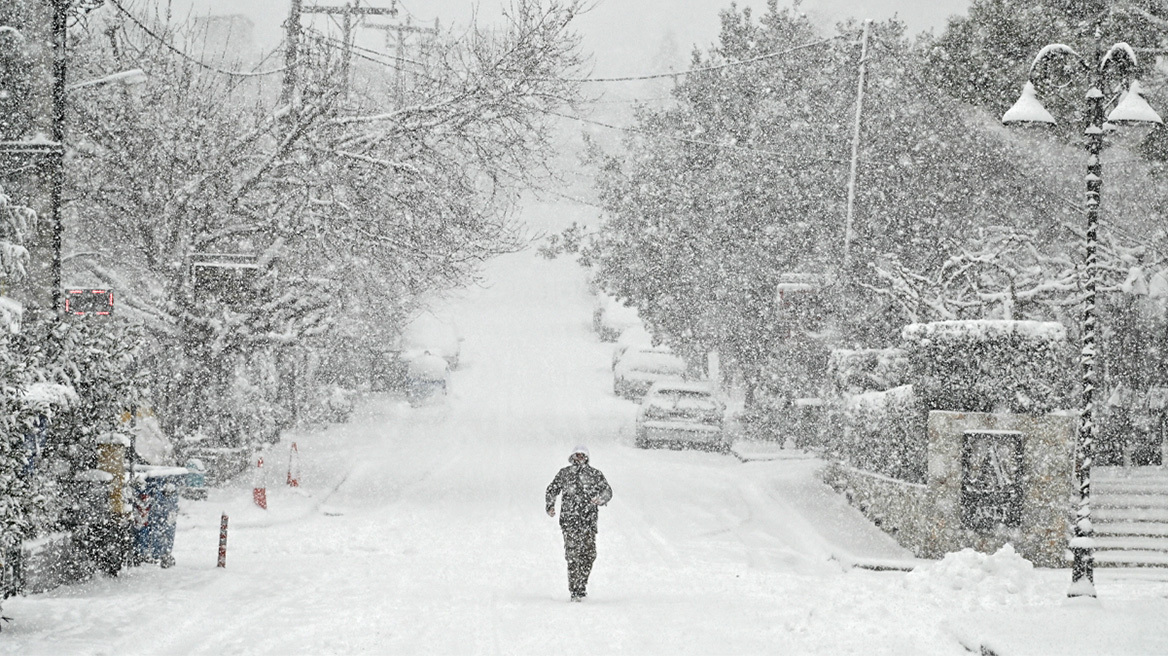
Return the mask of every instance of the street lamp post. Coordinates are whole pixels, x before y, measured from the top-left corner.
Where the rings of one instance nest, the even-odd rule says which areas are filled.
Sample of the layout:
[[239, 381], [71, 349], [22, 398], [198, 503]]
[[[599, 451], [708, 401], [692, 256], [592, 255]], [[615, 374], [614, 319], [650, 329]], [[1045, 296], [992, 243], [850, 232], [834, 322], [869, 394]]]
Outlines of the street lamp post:
[[[1070, 546], [1073, 556], [1071, 584], [1068, 597], [1095, 597], [1093, 527], [1091, 522], [1090, 469], [1092, 464], [1097, 430], [1095, 419], [1095, 397], [1097, 389], [1096, 348], [1097, 319], [1096, 298], [1099, 276], [1097, 257], [1097, 234], [1102, 186], [1102, 167], [1101, 156], [1104, 130], [1120, 123], [1163, 123], [1160, 117], [1143, 99], [1138, 81], [1132, 80], [1110, 113], [1105, 114], [1106, 99], [1103, 92], [1107, 75], [1114, 66], [1125, 83], [1138, 64], [1134, 52], [1128, 44], [1119, 41], [1103, 52], [1097, 30], [1094, 57], [1090, 62], [1066, 45], [1054, 44], [1044, 47], [1037, 55], [1030, 68], [1030, 79], [1041, 73], [1043, 64], [1054, 57], [1070, 57], [1077, 61], [1088, 76], [1086, 141], [1087, 163], [1085, 208], [1086, 212], [1084, 301], [1080, 361], [1082, 369], [1082, 393], [1080, 421], [1075, 454], [1075, 472], [1079, 496]], [[1055, 119], [1039, 102], [1033, 82], [1028, 80], [1019, 99], [1002, 117], [1003, 124], [1055, 124]]]

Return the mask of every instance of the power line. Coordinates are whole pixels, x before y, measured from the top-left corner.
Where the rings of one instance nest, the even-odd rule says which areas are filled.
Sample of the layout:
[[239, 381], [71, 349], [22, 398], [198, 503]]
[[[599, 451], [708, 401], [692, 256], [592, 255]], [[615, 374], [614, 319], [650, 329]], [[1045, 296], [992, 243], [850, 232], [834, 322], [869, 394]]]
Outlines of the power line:
[[685, 71], [621, 77], [601, 78], [554, 78], [560, 81], [582, 83], [605, 82], [620, 82], [650, 80], [654, 79], [671, 78], [694, 73], [712, 71], [749, 64], [786, 55], [801, 50], [828, 43], [842, 37], [836, 36], [805, 44], [781, 51], [772, 52], [743, 60], [728, 62], [721, 64], [690, 69]]
[[204, 69], [223, 75], [239, 77], [256, 77], [269, 75], [285, 71], [287, 67], [281, 67], [276, 69], [264, 71], [234, 71], [222, 69], [209, 65], [186, 53], [173, 45], [169, 41], [152, 30], [130, 12], [117, 0], [108, 0], [113, 6], [150, 37], [178, 56]]
[[[667, 139], [690, 144], [706, 146], [722, 149], [735, 150], [771, 156], [787, 160], [798, 157], [791, 153], [783, 153], [730, 144], [724, 144], [671, 135], [642, 129], [615, 125], [574, 115], [566, 114], [552, 110], [539, 110], [544, 113], [584, 123], [591, 124], [619, 131]], [[828, 158], [809, 158], [800, 160], [805, 163], [829, 163], [846, 164], [848, 160]]]
[[[349, 44], [349, 47], [356, 51], [367, 53], [372, 56], [390, 59], [400, 62], [420, 66], [424, 66], [424, 62], [419, 61], [367, 48], [353, 44]], [[326, 33], [311, 27], [305, 28], [305, 30], [311, 33], [318, 39], [322, 41], [326, 41], [336, 45], [344, 45], [343, 41]], [[381, 61], [377, 61], [378, 63], [398, 69], [388, 62]], [[376, 61], [368, 56], [364, 58], [370, 61]]]
[[[542, 113], [618, 131], [666, 139], [696, 145], [706, 146], [726, 150], [733, 150], [760, 154], [787, 160], [791, 159], [795, 156], [790, 153], [785, 153], [729, 144], [723, 144], [672, 135], [636, 128], [615, 125], [583, 117], [550, 110], [536, 110]], [[846, 160], [830, 158], [802, 158], [803, 163], [825, 163], [846, 164]], [[393, 64], [357, 53], [355, 56], [388, 68], [398, 69]], [[380, 57], [399, 59], [387, 54], [364, 49], [360, 49]], [[309, 28], [324, 40], [336, 42], [334, 38]], [[806, 44], [795, 49], [808, 47], [831, 40], [829, 39], [813, 44]], [[437, 79], [427, 75], [422, 75], [432, 80]], [[776, 56], [780, 53], [772, 53], [766, 56]]]

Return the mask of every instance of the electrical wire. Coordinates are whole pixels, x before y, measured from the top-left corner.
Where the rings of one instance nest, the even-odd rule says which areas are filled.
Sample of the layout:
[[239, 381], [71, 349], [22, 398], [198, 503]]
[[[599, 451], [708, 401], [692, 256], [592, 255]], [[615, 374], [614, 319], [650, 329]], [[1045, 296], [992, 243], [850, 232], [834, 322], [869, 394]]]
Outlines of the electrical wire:
[[[729, 144], [724, 144], [671, 135], [642, 129], [615, 125], [574, 115], [557, 112], [553, 110], [539, 110], [543, 113], [619, 131], [667, 139], [689, 144], [707, 146], [716, 148], [761, 154], [785, 160], [789, 160], [799, 156], [790, 153], [785, 153]], [[799, 160], [803, 163], [829, 163], [846, 164], [849, 160], [829, 158], [809, 158], [805, 157]]]
[[728, 62], [721, 64], [689, 69], [684, 71], [643, 75], [603, 78], [554, 78], [560, 81], [582, 83], [639, 81], [676, 77], [689, 74], [719, 70], [753, 63], [786, 55], [801, 50], [830, 42], [843, 37], [840, 35], [793, 47], [785, 50], [768, 53], [747, 59]]
[[[797, 155], [742, 146], [699, 140], [636, 128], [615, 125], [583, 117], [551, 110], [537, 109], [542, 113], [618, 131], [714, 148], [759, 154], [784, 160], [795, 159]], [[373, 56], [395, 59], [409, 63], [419, 63], [346, 43], [341, 40], [312, 28], [307, 29], [322, 40], [355, 49], [375, 56], [366, 55], [355, 51], [354, 56], [391, 69], [400, 70], [397, 66], [385, 61], [379, 60]], [[841, 37], [832, 37], [778, 52], [769, 53], [753, 58], [711, 67], [698, 68], [688, 72], [696, 72], [721, 69], [771, 58], [830, 42]], [[847, 160], [831, 158], [810, 158], [802, 157], [800, 163], [815, 163], [846, 164]], [[569, 78], [540, 78], [545, 81], [553, 80], [571, 82], [580, 81]], [[635, 79], [652, 79], [669, 75], [641, 77]], [[589, 81], [607, 81], [599, 78], [594, 78]]]
[[341, 47], [348, 47], [353, 50], [362, 52], [376, 57], [380, 57], [418, 66], [424, 66], [424, 62], [418, 61], [356, 45], [352, 43], [346, 44], [343, 40], [332, 36], [315, 28], [307, 27], [303, 31], [311, 33], [319, 39]]
[[222, 69], [209, 65], [184, 52], [156, 33], [130, 12], [117, 0], [106, 0], [150, 37], [178, 56], [200, 67], [212, 72], [224, 75], [238, 77], [257, 77], [275, 74], [285, 71], [286, 66], [271, 70], [249, 72], [245, 71], [234, 71]]

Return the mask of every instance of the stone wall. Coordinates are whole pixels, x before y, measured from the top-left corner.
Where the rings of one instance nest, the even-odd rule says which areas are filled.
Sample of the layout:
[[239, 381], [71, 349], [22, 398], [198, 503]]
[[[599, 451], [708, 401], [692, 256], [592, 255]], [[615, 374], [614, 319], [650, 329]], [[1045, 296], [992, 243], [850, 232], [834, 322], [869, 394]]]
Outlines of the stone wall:
[[839, 463], [831, 463], [821, 473], [823, 480], [837, 492], [845, 496], [849, 502], [874, 523], [917, 556], [922, 556], [924, 545], [929, 542], [928, 532], [932, 523], [921, 519], [931, 514], [931, 502], [926, 485], [908, 482], [869, 472]]
[[[926, 485], [910, 483], [832, 463], [822, 473], [823, 479], [896, 540], [922, 558], [938, 558], [967, 546], [989, 554], [1010, 542], [1019, 553], [1040, 567], [1065, 567], [1068, 513], [1071, 507], [1074, 438], [1077, 425], [1076, 416], [1056, 414], [1039, 416], [931, 411], [928, 422], [928, 473]], [[963, 467], [968, 434], [1015, 440], [1022, 446], [1017, 461], [1017, 490], [1015, 510], [1008, 522], [989, 522], [980, 527], [971, 527], [969, 519], [963, 520], [962, 498], [964, 481], [968, 483]]]
[[[929, 445], [928, 484], [937, 529], [925, 546], [924, 555], [933, 558], [968, 546], [989, 554], [1010, 542], [1019, 553], [1039, 566], [1064, 567], [1072, 486], [1074, 440], [1077, 424], [1077, 416], [1052, 414], [1040, 416], [934, 411], [929, 413], [928, 430]], [[960, 503], [962, 483], [962, 459], [963, 437], [968, 432], [989, 432], [1013, 430], [1022, 434], [1021, 519], [1018, 527], [1000, 526], [986, 530], [973, 530], [962, 525]]]

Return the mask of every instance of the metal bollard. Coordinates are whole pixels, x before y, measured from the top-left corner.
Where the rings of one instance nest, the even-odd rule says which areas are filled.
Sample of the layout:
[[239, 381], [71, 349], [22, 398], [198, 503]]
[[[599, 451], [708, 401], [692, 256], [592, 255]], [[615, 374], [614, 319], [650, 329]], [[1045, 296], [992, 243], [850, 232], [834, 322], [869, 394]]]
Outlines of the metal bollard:
[[217, 567], [225, 569], [228, 524], [228, 516], [226, 513], [222, 513], [220, 531], [218, 558]]

